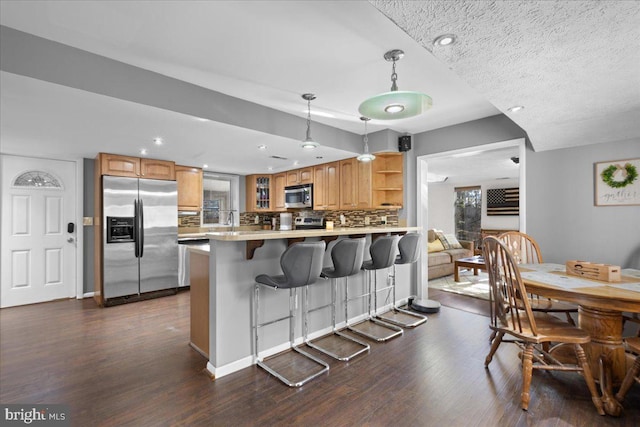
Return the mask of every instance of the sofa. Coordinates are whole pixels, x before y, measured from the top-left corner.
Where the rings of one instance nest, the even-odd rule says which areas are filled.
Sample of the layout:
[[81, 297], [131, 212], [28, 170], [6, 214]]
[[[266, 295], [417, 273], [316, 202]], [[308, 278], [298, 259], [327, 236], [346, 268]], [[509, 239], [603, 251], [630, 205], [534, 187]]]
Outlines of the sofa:
[[[453, 239], [460, 244], [463, 248], [447, 248], [448, 244], [442, 241], [443, 233], [433, 229], [429, 229], [427, 234], [428, 236], [428, 278], [429, 280], [453, 274], [454, 272], [454, 264], [455, 260], [463, 258], [474, 256], [474, 242], [470, 241]], [[454, 236], [446, 235], [450, 239]]]

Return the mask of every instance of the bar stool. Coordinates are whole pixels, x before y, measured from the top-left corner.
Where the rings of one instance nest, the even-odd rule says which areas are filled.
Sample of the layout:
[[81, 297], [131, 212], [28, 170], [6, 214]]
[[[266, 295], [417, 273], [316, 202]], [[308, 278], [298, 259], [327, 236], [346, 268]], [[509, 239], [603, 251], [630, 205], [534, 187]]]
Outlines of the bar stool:
[[[310, 310], [313, 311], [331, 306], [332, 324], [333, 331], [332, 334], [321, 337], [314, 341], [306, 339], [307, 329], [305, 323], [305, 342], [309, 346], [340, 361], [347, 361], [356, 356], [370, 350], [369, 345], [342, 333], [336, 328], [336, 306], [338, 279], [345, 278], [345, 290], [348, 285], [348, 277], [357, 274], [360, 270], [363, 262], [365, 243], [365, 238], [359, 238], [355, 239], [344, 239], [337, 242], [331, 251], [331, 255], [333, 262], [333, 267], [323, 268], [321, 277], [332, 279], [332, 303]], [[330, 340], [331, 337], [336, 337], [343, 343], [339, 346], [341, 350], [345, 350], [350, 354], [340, 354], [328, 347], [320, 345], [320, 341]], [[350, 353], [344, 345], [345, 340], [349, 347], [353, 348]], [[348, 319], [347, 314], [347, 304], [345, 301], [345, 319]]]
[[[295, 315], [294, 309], [297, 298], [297, 288], [304, 287], [315, 283], [319, 277], [322, 270], [324, 252], [326, 245], [324, 241], [316, 242], [302, 242], [293, 244], [287, 248], [280, 258], [280, 264], [284, 275], [270, 276], [263, 273], [255, 278], [254, 299], [254, 311], [253, 315], [254, 323], [254, 353], [256, 364], [291, 387], [300, 387], [312, 379], [329, 370], [329, 365], [320, 359], [302, 350], [294, 344], [294, 337]], [[319, 365], [323, 368], [300, 380], [291, 380], [271, 367], [267, 365], [263, 359], [259, 357], [259, 348], [258, 329], [289, 318], [289, 348]], [[289, 289], [289, 315], [263, 323], [259, 323], [259, 289], [261, 285], [266, 286], [274, 290], [281, 289]], [[306, 297], [304, 299], [302, 312], [305, 322], [307, 314]], [[271, 360], [285, 353], [281, 352], [269, 358]]]
[[[349, 326], [347, 316], [347, 329], [355, 333], [379, 342], [383, 342], [403, 334], [403, 330], [396, 326], [380, 320], [375, 317], [375, 312], [371, 315], [372, 305], [371, 300], [373, 295], [374, 302], [374, 306], [377, 306], [377, 282], [376, 271], [391, 267], [394, 263], [396, 255], [398, 236], [383, 236], [375, 239], [370, 246], [370, 250], [371, 260], [365, 261], [361, 268], [367, 272], [367, 293], [359, 296], [357, 298], [368, 296], [368, 318], [363, 321]], [[376, 335], [374, 329], [385, 329], [389, 331], [386, 335]], [[371, 277], [372, 271], [374, 276], [374, 284], [372, 290], [371, 281]], [[348, 293], [346, 305], [348, 301]]]
[[[396, 265], [413, 263], [417, 261], [420, 253], [420, 246], [421, 236], [417, 233], [409, 233], [401, 237], [398, 243], [399, 254], [395, 260], [393, 267], [393, 272], [390, 276], [392, 280], [391, 285], [381, 290], [392, 289], [392, 309], [375, 317], [381, 320], [399, 326], [407, 328], [413, 328], [427, 321], [427, 317], [407, 310], [401, 309], [396, 306]], [[377, 312], [377, 305], [373, 310]]]

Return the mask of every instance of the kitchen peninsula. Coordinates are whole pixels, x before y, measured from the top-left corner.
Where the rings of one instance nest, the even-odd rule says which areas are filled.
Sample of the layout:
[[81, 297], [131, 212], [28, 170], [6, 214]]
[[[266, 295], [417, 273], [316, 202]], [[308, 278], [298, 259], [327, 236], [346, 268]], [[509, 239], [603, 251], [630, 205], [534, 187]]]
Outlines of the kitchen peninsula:
[[[251, 308], [255, 277], [260, 274], [281, 275], [280, 257], [289, 244], [305, 240], [324, 240], [327, 244], [324, 261], [325, 266], [331, 265], [330, 250], [338, 239], [348, 237], [367, 237], [365, 260], [368, 256], [368, 246], [377, 236], [423, 231], [418, 227], [390, 227], [363, 227], [308, 230], [275, 231], [269, 230], [215, 232], [205, 234], [209, 239], [209, 254], [208, 271], [202, 271], [204, 264], [191, 273], [193, 278], [198, 275], [201, 285], [208, 272], [208, 289], [192, 285], [192, 304], [203, 302], [196, 300], [208, 297], [208, 318], [192, 319], [192, 342], [194, 330], [201, 334], [203, 328], [208, 329], [208, 350], [208, 357], [207, 370], [215, 377], [220, 377], [244, 368], [253, 365]], [[275, 325], [261, 329], [260, 341], [265, 355], [274, 354], [289, 347], [287, 330]], [[281, 291], [267, 292], [261, 297], [260, 316], [275, 318], [286, 314], [288, 310], [288, 292]], [[327, 308], [309, 313], [309, 339], [331, 332], [331, 310]], [[309, 308], [323, 306], [331, 301], [330, 281], [321, 279], [309, 288]], [[405, 301], [411, 294], [412, 265], [398, 265], [396, 297]], [[367, 312], [366, 298], [349, 302], [350, 323], [366, 318]], [[356, 296], [365, 293], [365, 272], [349, 277], [349, 294]], [[338, 297], [336, 312], [338, 326], [345, 323], [342, 297]], [[379, 292], [379, 307], [389, 306], [391, 302], [386, 292]], [[386, 271], [379, 271], [377, 279], [379, 289], [386, 286]], [[301, 321], [297, 320], [295, 334], [297, 343], [302, 341]], [[189, 250], [206, 256], [206, 248], [198, 247]], [[344, 282], [339, 282], [338, 295], [344, 295]], [[300, 304], [296, 303], [296, 318], [301, 319]]]

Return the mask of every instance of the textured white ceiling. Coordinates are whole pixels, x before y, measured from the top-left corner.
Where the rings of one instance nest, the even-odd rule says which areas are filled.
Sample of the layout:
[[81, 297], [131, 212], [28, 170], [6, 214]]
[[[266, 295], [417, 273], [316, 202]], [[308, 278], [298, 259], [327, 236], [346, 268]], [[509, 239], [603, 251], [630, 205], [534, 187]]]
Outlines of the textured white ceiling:
[[[421, 90], [434, 98], [434, 107], [427, 114], [414, 118], [387, 122], [371, 121], [370, 132], [388, 127], [399, 132], [418, 133], [504, 112], [528, 132], [536, 151], [640, 137], [639, 2], [521, 1], [497, 2], [473, 1], [170, 1], [162, 2], [140, 1], [1, 1], [0, 24], [293, 114], [305, 116], [301, 93], [314, 92], [313, 112], [331, 113], [334, 118], [314, 115], [312, 120], [361, 135], [363, 129], [356, 108], [365, 97], [388, 90], [390, 68], [381, 55], [390, 48], [401, 48], [408, 54], [398, 63], [399, 89]], [[67, 157], [86, 156], [112, 148], [131, 155], [160, 131], [172, 136], [156, 156], [196, 165], [201, 158], [219, 171], [251, 172], [265, 167], [264, 154], [246, 150], [251, 140], [278, 138], [273, 135], [257, 136], [249, 130], [210, 123], [210, 132], [203, 131], [200, 123], [143, 105], [124, 105], [102, 96], [84, 96], [69, 89], [47, 88], [48, 83], [2, 77], [4, 84], [16, 83], [12, 90], [1, 90], [3, 114], [2, 121], [2, 149], [17, 154], [32, 154], [38, 146]], [[458, 43], [447, 48], [434, 48], [431, 42], [438, 34], [457, 33]], [[109, 119], [121, 117], [123, 108], [127, 111], [126, 132], [114, 127]], [[516, 115], [506, 112], [507, 107], [522, 103], [526, 108]], [[298, 142], [288, 138], [271, 144], [292, 144]], [[41, 124], [32, 120], [37, 116], [47, 117]], [[344, 152], [326, 154], [345, 157]], [[171, 147], [171, 138], [180, 143]]]
[[[640, 3], [636, 1], [370, 1], [374, 5], [421, 45], [450, 67], [457, 74], [527, 132], [536, 150], [541, 150], [612, 141], [626, 140], [640, 137]], [[446, 48], [436, 47], [431, 43], [439, 34], [452, 33], [458, 37], [457, 43]], [[506, 110], [513, 105], [522, 105], [526, 108], [516, 114]]]
[[498, 183], [503, 179], [519, 180], [519, 164], [514, 163], [510, 158], [519, 156], [519, 146], [508, 147], [481, 151], [468, 151], [447, 156], [428, 158], [428, 177], [433, 179], [447, 177], [446, 185], [476, 185], [480, 183]]

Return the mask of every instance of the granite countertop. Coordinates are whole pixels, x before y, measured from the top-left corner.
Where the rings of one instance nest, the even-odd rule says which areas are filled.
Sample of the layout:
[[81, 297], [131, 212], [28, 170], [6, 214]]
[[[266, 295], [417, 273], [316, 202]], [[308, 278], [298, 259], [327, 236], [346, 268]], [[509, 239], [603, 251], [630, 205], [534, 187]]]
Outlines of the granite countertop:
[[237, 231], [213, 232], [206, 233], [206, 236], [213, 240], [222, 241], [242, 241], [259, 240], [282, 239], [290, 239], [310, 237], [318, 237], [348, 235], [369, 234], [377, 234], [393, 232], [403, 232], [422, 231], [422, 227], [409, 227], [390, 226], [386, 227], [345, 227], [335, 228], [331, 230], [323, 229], [297, 230], [278, 231], [270, 230]]

